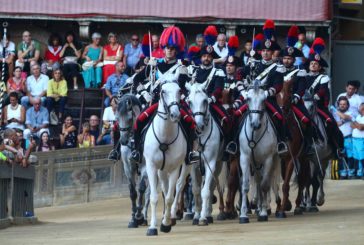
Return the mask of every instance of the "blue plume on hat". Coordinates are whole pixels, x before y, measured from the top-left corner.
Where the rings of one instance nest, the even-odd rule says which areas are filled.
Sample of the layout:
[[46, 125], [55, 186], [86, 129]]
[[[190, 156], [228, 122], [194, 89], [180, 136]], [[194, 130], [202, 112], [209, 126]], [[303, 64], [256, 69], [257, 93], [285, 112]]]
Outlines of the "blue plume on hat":
[[298, 39], [298, 30], [299, 30], [297, 26], [296, 25], [292, 25], [294, 26], [291, 26], [288, 32], [287, 39], [287, 46], [292, 47], [297, 43]]
[[143, 36], [142, 45], [142, 51], [145, 57], [150, 57], [150, 46], [149, 48], [150, 43], [150, 39], [148, 34], [146, 34]]
[[237, 36], [235, 35], [236, 36], [232, 36], [229, 38], [228, 45], [228, 55], [230, 56], [234, 56], [239, 46], [239, 41]]
[[275, 28], [275, 25], [273, 20], [271, 20], [267, 19], [263, 27], [263, 30], [265, 38], [271, 40], [273, 36]]
[[262, 33], [258, 33], [254, 38], [253, 45], [253, 50], [256, 50], [261, 44], [261, 43], [264, 39], [264, 35]]
[[211, 25], [212, 26], [208, 26], [205, 30], [204, 33], [204, 37], [207, 45], [214, 45], [214, 44], [216, 41], [218, 34], [217, 30], [215, 26]]

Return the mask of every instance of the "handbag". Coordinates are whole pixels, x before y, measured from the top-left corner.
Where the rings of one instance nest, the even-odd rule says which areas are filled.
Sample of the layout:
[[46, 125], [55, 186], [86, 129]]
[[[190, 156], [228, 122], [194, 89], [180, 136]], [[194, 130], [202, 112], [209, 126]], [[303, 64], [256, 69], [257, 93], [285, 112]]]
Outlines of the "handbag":
[[53, 109], [50, 113], [50, 124], [53, 125], [58, 125], [59, 121], [58, 117], [57, 116], [55, 111]]

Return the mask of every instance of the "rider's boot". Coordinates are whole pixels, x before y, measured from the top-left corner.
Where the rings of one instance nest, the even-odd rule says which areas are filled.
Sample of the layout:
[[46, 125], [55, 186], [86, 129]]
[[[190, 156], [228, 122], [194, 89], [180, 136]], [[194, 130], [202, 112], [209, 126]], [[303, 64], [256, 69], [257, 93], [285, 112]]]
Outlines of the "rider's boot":
[[113, 141], [114, 143], [113, 148], [110, 152], [108, 156], [108, 160], [112, 161], [116, 161], [120, 160], [121, 155], [120, 150], [120, 134], [118, 130], [114, 130], [113, 134]]

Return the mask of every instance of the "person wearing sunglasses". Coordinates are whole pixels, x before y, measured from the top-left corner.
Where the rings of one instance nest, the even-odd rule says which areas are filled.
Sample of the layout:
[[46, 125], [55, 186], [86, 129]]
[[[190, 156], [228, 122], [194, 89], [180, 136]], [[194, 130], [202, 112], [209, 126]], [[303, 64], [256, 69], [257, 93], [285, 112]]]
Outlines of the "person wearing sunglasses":
[[134, 72], [135, 67], [139, 61], [140, 58], [143, 53], [142, 54], [142, 49], [141, 45], [139, 41], [139, 37], [135, 34], [133, 34], [131, 38], [131, 42], [125, 45], [123, 62], [126, 64], [126, 72], [129, 76], [133, 74], [135, 71]]

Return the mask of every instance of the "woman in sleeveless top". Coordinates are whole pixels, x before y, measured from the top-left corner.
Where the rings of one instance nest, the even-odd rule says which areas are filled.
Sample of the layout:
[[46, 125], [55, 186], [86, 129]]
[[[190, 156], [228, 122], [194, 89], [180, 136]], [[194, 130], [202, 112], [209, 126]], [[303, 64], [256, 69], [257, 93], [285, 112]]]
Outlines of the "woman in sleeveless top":
[[22, 77], [22, 68], [18, 66], [19, 67], [15, 67], [13, 74], [13, 77], [9, 78], [7, 82], [7, 90], [9, 94], [13, 92], [15, 92], [18, 94], [18, 98], [20, 98], [26, 94], [25, 91], [25, 81], [26, 79]]
[[121, 60], [123, 55], [123, 46], [117, 43], [117, 38], [116, 34], [111, 32], [110, 34], [109, 32], [108, 38], [109, 44], [105, 46], [104, 45], [103, 58], [104, 62], [103, 71], [103, 75], [102, 84], [104, 85], [106, 82], [109, 76], [115, 73], [115, 66], [116, 62]]
[[100, 86], [101, 85], [102, 73], [102, 59], [103, 49], [100, 45], [101, 35], [98, 33], [94, 33], [92, 36], [92, 43], [86, 47], [83, 53], [82, 58], [86, 60], [83, 64], [82, 69], [83, 67], [83, 70], [82, 75], [84, 80], [85, 86], [85, 88], [96, 88]]
[[94, 147], [95, 145], [95, 140], [94, 136], [90, 134], [90, 126], [89, 122], [84, 122], [82, 126], [83, 127], [83, 131], [82, 133], [78, 135], [78, 144], [79, 148], [85, 148]]
[[73, 120], [71, 116], [70, 115], [66, 116], [66, 117], [62, 126], [62, 132], [60, 135], [60, 144], [63, 149], [71, 148], [75, 148], [77, 145], [77, 130], [75, 126], [73, 124]]
[[25, 114], [25, 108], [21, 105], [18, 102], [18, 94], [15, 92], [11, 92], [9, 96], [10, 100], [10, 104], [5, 107], [4, 108], [4, 123], [6, 128], [10, 128], [24, 130]]

